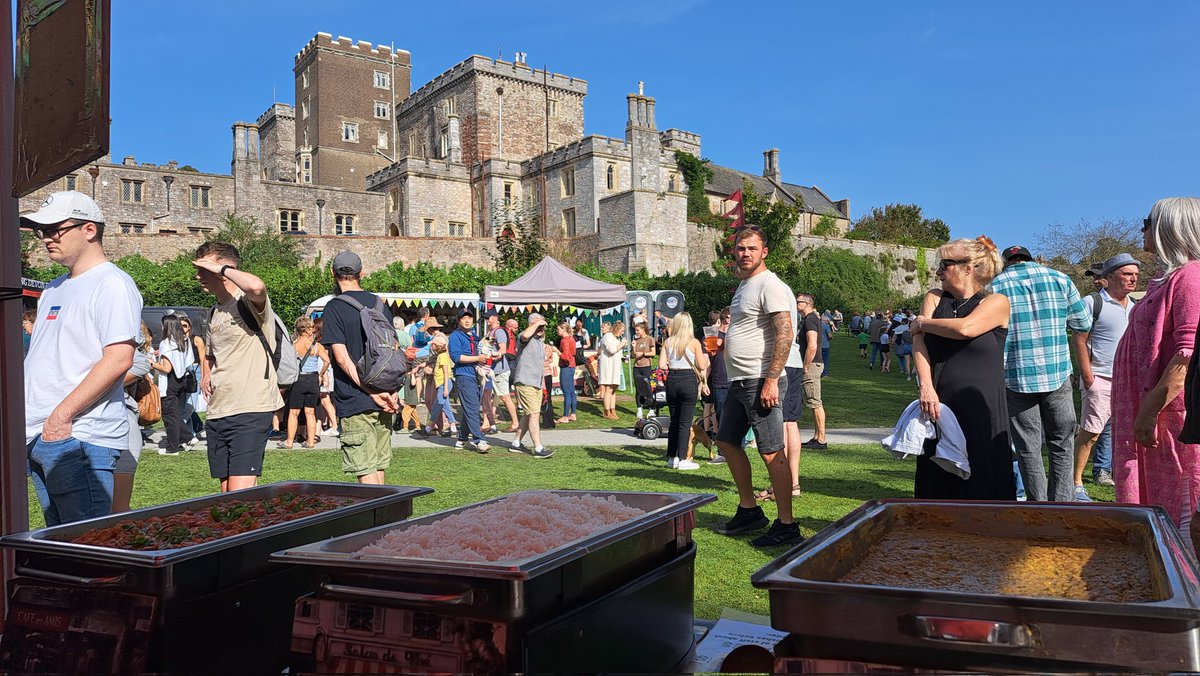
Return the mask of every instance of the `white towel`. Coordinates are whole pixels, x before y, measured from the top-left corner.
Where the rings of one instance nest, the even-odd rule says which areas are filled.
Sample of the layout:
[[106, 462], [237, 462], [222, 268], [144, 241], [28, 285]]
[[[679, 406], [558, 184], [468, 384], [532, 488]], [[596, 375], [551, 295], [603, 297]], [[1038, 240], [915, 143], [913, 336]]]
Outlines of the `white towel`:
[[881, 440], [881, 444], [895, 459], [922, 456], [924, 443], [927, 439], [938, 438], [937, 444], [932, 461], [947, 471], [965, 480], [969, 478], [971, 473], [967, 454], [965, 437], [953, 412], [944, 404], [939, 404], [940, 414], [938, 423], [931, 422], [921, 411], [919, 400], [909, 404], [901, 415], [891, 435]]

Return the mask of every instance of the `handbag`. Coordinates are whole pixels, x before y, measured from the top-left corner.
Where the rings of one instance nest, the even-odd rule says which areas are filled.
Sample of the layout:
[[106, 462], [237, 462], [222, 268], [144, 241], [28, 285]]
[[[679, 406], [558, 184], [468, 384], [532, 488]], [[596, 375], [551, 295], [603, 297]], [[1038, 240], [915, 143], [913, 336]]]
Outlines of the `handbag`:
[[696, 365], [688, 354], [685, 348], [684, 357], [696, 376], [698, 381], [698, 390], [697, 394], [698, 398], [709, 395], [709, 389], [706, 380]]
[[137, 381], [129, 386], [130, 394], [136, 402], [138, 407], [138, 423], [141, 427], [159, 422], [162, 418], [161, 397], [157, 386], [150, 375], [145, 375]]
[[197, 392], [198, 388], [197, 380], [194, 372], [189, 368], [184, 374], [183, 376], [177, 379], [180, 385], [179, 391], [184, 394], [191, 394]]

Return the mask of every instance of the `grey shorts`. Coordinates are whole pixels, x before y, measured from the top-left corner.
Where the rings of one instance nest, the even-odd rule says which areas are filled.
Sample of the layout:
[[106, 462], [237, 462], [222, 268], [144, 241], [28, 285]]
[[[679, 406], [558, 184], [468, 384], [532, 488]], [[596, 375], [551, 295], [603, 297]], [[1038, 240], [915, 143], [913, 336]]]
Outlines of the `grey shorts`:
[[511, 374], [511, 370], [500, 373], [496, 373], [493, 377], [493, 388], [495, 396], [502, 397], [509, 396], [511, 391], [510, 380]]
[[759, 454], [772, 454], [784, 450], [784, 430], [782, 404], [788, 388], [788, 377], [783, 375], [778, 379], [779, 401], [774, 407], [767, 409], [762, 406], [760, 395], [764, 379], [739, 380], [732, 382], [721, 413], [717, 440], [740, 447], [748, 430], [753, 428]]

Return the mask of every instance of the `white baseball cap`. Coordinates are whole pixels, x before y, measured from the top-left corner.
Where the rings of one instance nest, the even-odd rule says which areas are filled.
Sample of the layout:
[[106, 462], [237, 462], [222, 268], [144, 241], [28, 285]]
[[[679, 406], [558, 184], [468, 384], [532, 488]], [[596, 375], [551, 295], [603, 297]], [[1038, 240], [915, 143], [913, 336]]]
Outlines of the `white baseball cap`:
[[93, 222], [99, 224], [104, 224], [104, 217], [102, 211], [93, 199], [78, 191], [64, 191], [51, 194], [45, 200], [38, 211], [24, 215], [20, 217], [20, 226], [30, 228], [39, 229], [44, 226], [58, 224], [70, 219]]

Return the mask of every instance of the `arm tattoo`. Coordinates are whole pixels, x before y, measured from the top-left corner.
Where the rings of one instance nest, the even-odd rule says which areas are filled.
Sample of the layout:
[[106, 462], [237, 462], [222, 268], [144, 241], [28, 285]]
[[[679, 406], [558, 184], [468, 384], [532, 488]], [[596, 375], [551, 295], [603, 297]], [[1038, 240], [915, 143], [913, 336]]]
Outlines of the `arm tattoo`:
[[788, 311], [772, 313], [772, 323], [775, 335], [772, 350], [772, 355], [766, 376], [767, 378], [776, 379], [783, 373], [787, 360], [793, 335], [790, 315]]

